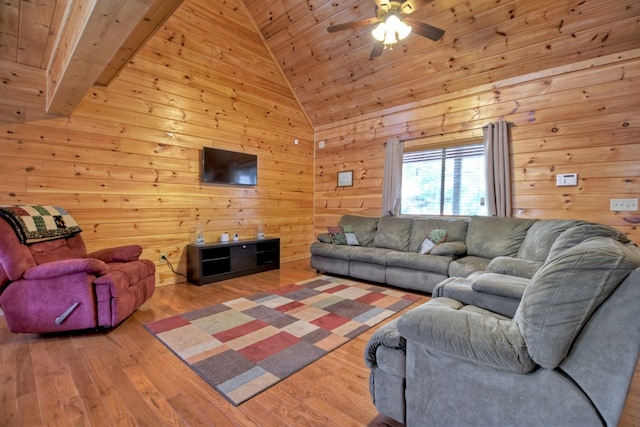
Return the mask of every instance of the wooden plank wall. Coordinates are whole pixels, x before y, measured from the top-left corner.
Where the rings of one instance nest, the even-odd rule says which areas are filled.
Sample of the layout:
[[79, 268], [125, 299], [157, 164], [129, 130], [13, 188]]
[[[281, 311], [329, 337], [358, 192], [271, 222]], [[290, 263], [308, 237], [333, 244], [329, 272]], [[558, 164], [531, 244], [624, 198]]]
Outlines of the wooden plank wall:
[[[573, 218], [594, 221], [614, 226], [628, 233], [634, 241], [640, 242], [640, 232], [632, 221], [640, 218], [640, 212], [613, 212], [609, 210], [611, 198], [639, 198], [640, 192], [640, 48], [602, 57], [427, 99], [401, 108], [392, 109], [357, 120], [340, 122], [317, 130], [316, 139], [325, 147], [316, 149], [315, 234], [326, 232], [326, 226], [335, 224], [343, 213], [381, 216], [384, 143], [388, 138], [397, 136], [403, 139], [424, 137], [426, 142], [436, 144], [441, 142], [477, 136], [481, 137], [483, 125], [502, 118], [514, 123], [512, 154], [514, 181], [513, 216], [532, 218]], [[556, 187], [555, 174], [578, 172], [579, 184], [574, 187]], [[341, 188], [336, 187], [336, 173], [341, 170], [354, 170], [354, 187]]]
[[[307, 257], [313, 236], [313, 130], [239, 1], [224, 2], [221, 13], [212, 13], [206, 0], [187, 0], [138, 54], [127, 68], [106, 88], [93, 88], [70, 118], [0, 124], [0, 204], [46, 204], [64, 206], [80, 224], [89, 250], [132, 243], [143, 244], [143, 256], [157, 262], [157, 285], [185, 281], [159, 262], [159, 253], [165, 253], [178, 272], [186, 273], [186, 244], [193, 240], [197, 221], [203, 222], [206, 241], [215, 241], [222, 232], [237, 233], [243, 238], [254, 237], [261, 225], [267, 235], [281, 237], [281, 257], [283, 261]], [[203, 145], [258, 154], [258, 187], [238, 187], [203, 185], [199, 182], [199, 155]], [[211, 38], [211, 28], [215, 28], [215, 38]]]

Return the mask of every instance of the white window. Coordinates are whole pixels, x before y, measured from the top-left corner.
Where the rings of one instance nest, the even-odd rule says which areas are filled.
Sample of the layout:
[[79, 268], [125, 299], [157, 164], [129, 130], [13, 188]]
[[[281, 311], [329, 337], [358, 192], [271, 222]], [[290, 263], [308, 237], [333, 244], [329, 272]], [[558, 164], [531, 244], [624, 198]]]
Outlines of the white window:
[[484, 152], [483, 143], [406, 152], [403, 155], [401, 202], [401, 214], [420, 215], [487, 215]]

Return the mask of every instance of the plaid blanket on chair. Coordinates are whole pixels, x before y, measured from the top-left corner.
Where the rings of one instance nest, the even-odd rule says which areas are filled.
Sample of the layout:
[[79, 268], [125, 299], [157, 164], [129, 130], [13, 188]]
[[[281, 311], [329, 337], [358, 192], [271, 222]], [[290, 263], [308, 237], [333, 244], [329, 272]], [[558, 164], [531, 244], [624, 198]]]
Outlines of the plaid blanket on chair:
[[63, 208], [51, 206], [31, 205], [0, 206], [0, 217], [10, 224], [21, 242], [25, 244], [30, 244], [46, 240], [51, 240], [71, 236], [82, 231], [74, 219]]

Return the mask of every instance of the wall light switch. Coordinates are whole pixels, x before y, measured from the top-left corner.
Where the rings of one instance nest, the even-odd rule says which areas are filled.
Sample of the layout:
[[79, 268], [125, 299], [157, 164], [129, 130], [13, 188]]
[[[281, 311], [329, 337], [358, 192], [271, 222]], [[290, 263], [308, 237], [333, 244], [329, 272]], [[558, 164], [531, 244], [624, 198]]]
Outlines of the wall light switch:
[[576, 186], [577, 184], [577, 173], [570, 173], [566, 174], [560, 174], [556, 175], [556, 185], [559, 186]]
[[610, 211], [638, 211], [638, 199], [610, 199]]

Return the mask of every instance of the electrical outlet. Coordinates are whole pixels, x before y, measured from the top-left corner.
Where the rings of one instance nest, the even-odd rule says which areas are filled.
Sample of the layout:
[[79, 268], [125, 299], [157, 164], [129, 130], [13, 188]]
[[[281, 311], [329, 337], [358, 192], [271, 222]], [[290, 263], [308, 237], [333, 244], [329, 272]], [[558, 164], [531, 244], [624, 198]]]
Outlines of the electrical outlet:
[[159, 257], [159, 262], [162, 263], [166, 262], [168, 258], [167, 257], [165, 253], [161, 253]]
[[610, 199], [610, 211], [638, 211], [638, 199]]

